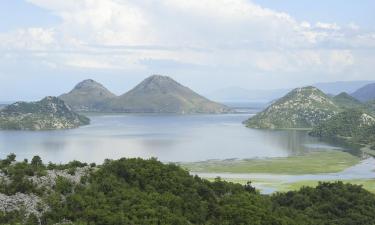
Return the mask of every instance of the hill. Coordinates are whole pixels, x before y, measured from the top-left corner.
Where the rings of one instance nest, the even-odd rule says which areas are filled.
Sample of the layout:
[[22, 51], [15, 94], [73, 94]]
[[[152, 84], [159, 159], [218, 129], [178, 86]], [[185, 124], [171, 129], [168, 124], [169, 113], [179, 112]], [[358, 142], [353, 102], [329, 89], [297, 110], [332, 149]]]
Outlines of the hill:
[[375, 147], [375, 118], [372, 116], [362, 111], [355, 109], [350, 109], [339, 113], [330, 118], [314, 127], [310, 134], [310, 135], [320, 137], [333, 137], [344, 138], [348, 139], [353, 142], [363, 144], [368, 144]]
[[190, 113], [224, 113], [232, 111], [228, 107], [209, 100], [175, 81], [169, 77], [157, 75], [154, 75], [144, 80], [130, 91], [111, 101], [107, 108], [109, 110], [115, 112], [149, 113], [183, 113], [181, 114]]
[[293, 90], [283, 97], [279, 99], [264, 110], [253, 117], [244, 122], [247, 127], [256, 128], [285, 129], [286, 128], [310, 128], [327, 119], [340, 111], [340, 108], [328, 96], [318, 89], [309, 85], [308, 87], [298, 88]]
[[370, 83], [372, 84], [368, 84], [360, 88], [350, 95], [357, 99], [363, 102], [372, 101], [370, 100], [375, 100], [375, 83]]
[[71, 106], [74, 111], [98, 112], [105, 111], [105, 105], [112, 99], [117, 97], [107, 89], [101, 84], [91, 79], [83, 81], [79, 83], [68, 93], [66, 93], [58, 97]]
[[355, 108], [365, 108], [366, 106], [361, 102], [355, 98], [351, 96], [345, 92], [343, 92], [333, 97], [332, 99], [334, 103], [343, 108], [348, 108], [346, 109]]
[[27, 103], [28, 102], [17, 102], [7, 106], [0, 111], [0, 129], [32, 130], [43, 130], [60, 129], [75, 128], [79, 126], [89, 124], [89, 119], [72, 111], [70, 107], [61, 100], [55, 97], [46, 97], [40, 101]]
[[15, 155], [9, 155], [6, 159], [0, 160], [0, 178], [5, 181], [0, 183], [0, 224], [94, 224], [132, 224], [136, 225], [147, 224], [179, 225], [190, 224], [225, 224], [229, 225], [246, 224], [257, 224], [262, 225], [277, 224], [300, 225], [325, 224], [355, 224], [362, 225], [375, 223], [375, 196], [360, 186], [340, 183], [320, 183], [316, 188], [304, 187], [298, 191], [292, 191], [285, 193], [279, 193], [269, 196], [261, 195], [249, 183], [245, 186], [221, 181], [218, 177], [213, 183], [192, 175], [188, 172], [173, 164], [164, 164], [154, 159], [145, 160], [141, 159], [133, 159], [105, 160], [103, 165], [88, 164], [75, 161], [62, 165], [58, 165], [51, 163], [44, 165], [41, 158], [36, 156], [30, 161], [15, 162]]

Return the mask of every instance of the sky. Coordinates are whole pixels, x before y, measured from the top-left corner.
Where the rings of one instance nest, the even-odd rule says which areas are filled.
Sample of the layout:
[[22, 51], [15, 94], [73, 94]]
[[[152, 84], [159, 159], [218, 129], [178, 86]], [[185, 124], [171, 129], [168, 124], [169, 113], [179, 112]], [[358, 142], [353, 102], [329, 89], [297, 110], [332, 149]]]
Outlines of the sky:
[[75, 84], [84, 79], [92, 78], [102, 83], [116, 94], [122, 94], [148, 76], [154, 74], [167, 75], [201, 93], [206, 94], [222, 88], [235, 87], [250, 89], [270, 89], [289, 88], [321, 82], [361, 80], [375, 80], [375, 0], [304, 0], [110, 0], [1, 0], [0, 5], [0, 101], [27, 100], [36, 100], [48, 95], [58, 95], [69, 91]]

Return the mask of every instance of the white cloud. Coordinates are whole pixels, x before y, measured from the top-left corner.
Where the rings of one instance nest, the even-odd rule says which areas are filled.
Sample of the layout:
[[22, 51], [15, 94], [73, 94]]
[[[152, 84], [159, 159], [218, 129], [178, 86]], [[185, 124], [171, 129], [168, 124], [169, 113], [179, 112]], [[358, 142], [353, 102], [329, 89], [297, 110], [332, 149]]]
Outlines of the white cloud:
[[339, 30], [341, 29], [340, 26], [339, 26], [335, 23], [329, 23], [317, 22], [315, 26], [320, 29], [333, 30]]
[[[350, 67], [354, 67], [360, 54], [374, 54], [373, 52], [355, 53], [356, 49], [375, 47], [375, 35], [361, 30], [354, 22], [342, 27], [335, 23], [318, 22], [313, 25], [307, 21], [299, 21], [287, 14], [262, 7], [247, 0], [86, 0], [27, 0], [31, 3], [51, 11], [62, 19], [62, 24], [49, 28], [28, 28], [0, 34], [0, 49], [34, 51], [34, 55], [44, 61], [50, 61], [53, 65], [86, 68], [145, 70], [147, 65], [142, 64], [145, 60], [163, 60], [216, 68], [225, 67], [269, 73], [303, 73], [307, 71], [338, 73]], [[12, 56], [22, 55], [22, 52], [17, 52]]]

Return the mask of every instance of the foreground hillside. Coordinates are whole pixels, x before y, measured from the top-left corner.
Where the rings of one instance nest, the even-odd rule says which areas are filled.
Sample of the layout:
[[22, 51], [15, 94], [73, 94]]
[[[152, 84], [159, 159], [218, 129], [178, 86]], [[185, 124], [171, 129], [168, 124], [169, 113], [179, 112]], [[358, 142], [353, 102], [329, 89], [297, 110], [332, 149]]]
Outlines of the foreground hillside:
[[46, 97], [40, 101], [34, 102], [18, 102], [4, 107], [0, 112], [0, 129], [29, 130], [43, 130], [64, 129], [75, 128], [79, 126], [89, 124], [89, 119], [72, 111], [70, 107], [61, 100], [55, 97]]
[[174, 164], [165, 165], [153, 159], [148, 160], [134, 159], [106, 160], [104, 164], [99, 166], [76, 162], [63, 165], [48, 164], [44, 165], [39, 157], [34, 157], [30, 164], [26, 161], [15, 163], [15, 155], [10, 155], [5, 159], [0, 161], [0, 224], [7, 224], [128, 224], [226, 224], [230, 225], [245, 224], [293, 224], [298, 225], [311, 224], [375, 224], [375, 196], [358, 186], [340, 183], [321, 183], [315, 188], [302, 188], [301, 190], [267, 196], [261, 195], [249, 184], [244, 186], [225, 182], [217, 179], [213, 183], [192, 175]]
[[340, 108], [331, 99], [331, 98], [315, 87], [308, 86], [310, 87], [298, 88], [293, 90], [283, 97], [278, 100], [263, 111], [259, 113], [245, 122], [246, 126], [253, 128], [284, 129], [287, 128], [310, 128], [329, 118], [340, 111]]

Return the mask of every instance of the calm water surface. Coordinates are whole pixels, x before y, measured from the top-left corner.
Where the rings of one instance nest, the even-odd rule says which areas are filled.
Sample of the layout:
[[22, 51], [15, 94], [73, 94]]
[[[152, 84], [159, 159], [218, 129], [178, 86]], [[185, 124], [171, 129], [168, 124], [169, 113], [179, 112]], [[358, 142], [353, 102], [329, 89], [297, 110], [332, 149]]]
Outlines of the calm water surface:
[[111, 115], [90, 115], [91, 125], [72, 130], [31, 132], [27, 131], [0, 131], [0, 157], [4, 158], [8, 153], [15, 153], [19, 159], [30, 158], [34, 155], [40, 155], [44, 161], [65, 162], [76, 159], [81, 161], [101, 163], [106, 158], [115, 159], [123, 157], [140, 157], [145, 158], [156, 157], [160, 160], [177, 162], [188, 161], [197, 161], [214, 159], [269, 157], [282, 157], [308, 151], [315, 151], [319, 149], [328, 149], [337, 148], [337, 146], [330, 145], [308, 136], [307, 132], [301, 131], [270, 131], [249, 129], [243, 126], [242, 122], [252, 114], [199, 115], [175, 115], [113, 114]]

